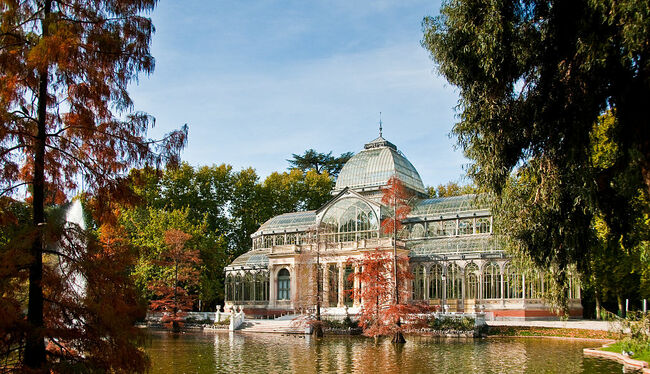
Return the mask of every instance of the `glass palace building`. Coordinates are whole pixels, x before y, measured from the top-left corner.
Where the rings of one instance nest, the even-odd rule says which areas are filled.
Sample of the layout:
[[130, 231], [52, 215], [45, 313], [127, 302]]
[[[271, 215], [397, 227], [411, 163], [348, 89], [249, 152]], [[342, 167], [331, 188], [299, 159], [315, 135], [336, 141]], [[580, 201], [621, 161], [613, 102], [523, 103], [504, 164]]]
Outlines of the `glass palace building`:
[[[361, 257], [365, 251], [380, 249], [392, 252], [392, 239], [381, 233], [381, 220], [388, 216], [388, 208], [381, 203], [382, 189], [393, 175], [399, 178], [414, 197], [414, 203], [397, 241], [397, 253], [408, 256], [413, 278], [410, 287], [411, 301], [427, 302], [453, 312], [485, 312], [487, 318], [501, 319], [542, 318], [555, 316], [542, 299], [547, 283], [547, 274], [521, 270], [510, 261], [492, 230], [492, 215], [485, 200], [473, 195], [429, 199], [418, 172], [396, 146], [381, 136], [369, 143], [346, 163], [338, 176], [331, 201], [317, 210], [282, 214], [269, 219], [252, 236], [252, 249], [234, 260], [226, 269], [226, 308], [241, 307], [250, 314], [270, 314], [314, 308], [316, 293], [314, 254], [318, 252], [322, 275], [321, 299], [325, 314], [343, 310], [353, 313], [360, 303], [344, 291], [363, 286], [349, 280], [349, 274], [358, 270], [349, 265], [348, 259]], [[575, 283], [570, 290], [570, 313], [577, 316], [582, 314], [579, 285]]]

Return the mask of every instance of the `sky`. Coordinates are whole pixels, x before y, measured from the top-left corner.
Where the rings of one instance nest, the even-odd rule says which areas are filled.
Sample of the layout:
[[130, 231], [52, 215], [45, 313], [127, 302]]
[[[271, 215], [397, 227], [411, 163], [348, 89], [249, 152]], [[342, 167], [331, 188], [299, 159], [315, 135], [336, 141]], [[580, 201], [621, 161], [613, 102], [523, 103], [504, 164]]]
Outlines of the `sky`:
[[384, 137], [395, 144], [418, 170], [425, 185], [436, 185], [450, 181], [463, 181], [463, 166], [468, 163], [449, 135], [455, 120], [454, 108], [458, 99], [457, 91], [436, 73], [434, 63], [421, 45], [423, 17], [439, 13], [440, 1], [397, 0], [359, 1], [342, 0], [276, 1], [257, 0], [237, 1], [162, 0], [151, 15], [156, 28], [151, 48], [156, 61], [155, 73], [142, 77], [130, 89], [136, 108], [156, 116], [156, 126], [150, 135], [158, 137], [187, 123], [189, 127], [189, 140], [181, 158], [193, 165], [231, 164], [235, 170], [253, 166], [262, 178], [275, 171], [285, 171], [293, 153], [301, 154], [308, 148], [337, 155], [347, 151], [358, 152], [365, 144], [378, 136], [379, 111], [382, 115]]

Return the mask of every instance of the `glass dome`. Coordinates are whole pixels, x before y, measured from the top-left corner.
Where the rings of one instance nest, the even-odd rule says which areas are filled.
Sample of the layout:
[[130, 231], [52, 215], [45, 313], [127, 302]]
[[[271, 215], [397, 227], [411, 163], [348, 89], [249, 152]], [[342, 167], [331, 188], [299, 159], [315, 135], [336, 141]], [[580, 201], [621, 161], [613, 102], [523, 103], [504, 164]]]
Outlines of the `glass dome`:
[[425, 189], [418, 172], [403, 154], [397, 150], [396, 146], [384, 139], [380, 137], [365, 145], [364, 149], [351, 158], [343, 167], [337, 179], [334, 192], [338, 192], [347, 187], [351, 189], [360, 189], [384, 186], [393, 175], [397, 176], [407, 187], [414, 191], [424, 194]]

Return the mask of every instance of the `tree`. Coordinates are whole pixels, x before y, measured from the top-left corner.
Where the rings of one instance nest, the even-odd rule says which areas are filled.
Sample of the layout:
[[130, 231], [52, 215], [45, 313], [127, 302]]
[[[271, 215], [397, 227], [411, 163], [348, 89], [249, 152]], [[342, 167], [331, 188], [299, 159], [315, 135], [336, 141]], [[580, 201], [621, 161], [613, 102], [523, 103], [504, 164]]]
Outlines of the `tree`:
[[309, 149], [302, 155], [292, 154], [292, 159], [287, 160], [291, 166], [289, 169], [299, 169], [305, 172], [312, 170], [319, 174], [326, 172], [333, 177], [336, 178], [344, 165], [354, 154], [351, 152], [346, 152], [337, 157], [332, 156], [332, 151], [326, 154], [317, 152], [313, 149]]
[[[459, 90], [459, 121], [452, 130], [465, 154], [472, 162], [468, 170], [476, 185], [496, 194], [495, 207], [496, 229], [507, 236], [510, 250], [532, 258], [539, 267], [556, 269], [554, 279], [563, 285], [559, 290], [566, 295], [568, 268], [574, 263], [581, 274], [587, 273], [598, 241], [593, 225], [594, 217], [601, 216], [612, 235], [621, 239], [624, 247], [630, 248], [638, 212], [630, 213], [641, 190], [646, 201], [650, 190], [650, 92], [650, 45], [649, 41], [650, 17], [643, 17], [650, 12], [649, 3], [630, 0], [616, 2], [583, 0], [564, 2], [524, 1], [497, 1], [475, 2], [458, 0], [444, 4], [439, 17], [425, 17], [423, 46], [430, 51], [438, 66], [438, 71]], [[613, 121], [607, 132], [616, 149], [607, 165], [597, 166], [592, 163], [593, 148], [590, 139], [598, 129], [594, 126], [602, 115], [610, 115]], [[560, 304], [566, 306], [565, 295], [558, 295]]]
[[[382, 233], [392, 236], [393, 248], [392, 281], [393, 279], [393, 303], [398, 310], [400, 307], [400, 297], [398, 265], [397, 244], [398, 233], [403, 227], [403, 221], [411, 210], [410, 201], [412, 196], [401, 181], [396, 176], [392, 176], [388, 181], [383, 190], [381, 202], [388, 207], [392, 214], [385, 218], [381, 223]], [[401, 321], [398, 314], [396, 325], [395, 334], [393, 338], [393, 343], [404, 343], [405, 340], [401, 331]]]
[[[67, 191], [74, 190], [82, 177], [85, 191], [104, 195], [102, 203], [111, 202], [107, 195], [124, 197], [126, 190], [119, 185], [122, 175], [130, 166], [147, 163], [156, 164], [177, 159], [177, 151], [184, 146], [187, 128], [172, 133], [159, 143], [146, 138], [146, 131], [153, 119], [144, 113], [135, 112], [127, 90], [128, 84], [138, 77], [139, 72], [151, 73], [155, 64], [148, 47], [154, 27], [149, 19], [139, 14], [154, 9], [156, 0], [123, 0], [108, 2], [77, 0], [70, 2], [54, 0], [6, 1], [1, 2], [0, 65], [0, 156], [3, 168], [0, 186], [2, 195], [18, 191], [25, 186], [29, 188], [32, 211], [30, 260], [27, 266], [29, 288], [24, 343], [19, 349], [24, 353], [23, 365], [31, 369], [45, 371], [55, 358], [59, 363], [74, 360], [80, 365], [97, 363], [101, 354], [115, 353], [126, 346], [111, 346], [95, 341], [96, 346], [107, 348], [102, 353], [90, 347], [93, 342], [86, 339], [79, 340], [84, 346], [63, 355], [46, 351], [45, 340], [56, 341], [52, 333], [66, 335], [62, 330], [52, 329], [51, 324], [59, 320], [64, 312], [61, 305], [54, 307], [59, 301], [44, 297], [44, 289], [58, 282], [46, 283], [46, 278], [56, 274], [43, 260], [49, 230], [45, 209], [47, 203], [62, 202]], [[88, 318], [84, 321], [108, 335], [98, 338], [110, 343], [112, 331], [102, 330], [105, 319]], [[141, 363], [115, 360], [108, 367], [142, 371]], [[99, 240], [93, 248], [98, 263], [110, 249]], [[115, 297], [131, 297], [120, 289], [113, 289]], [[92, 262], [83, 271], [97, 270]], [[62, 251], [55, 256], [67, 256]], [[132, 344], [125, 340], [120, 343]]]
[[150, 310], [163, 312], [162, 322], [169, 328], [176, 332], [182, 327], [184, 318], [192, 308], [195, 298], [189, 293], [188, 288], [197, 285], [199, 273], [197, 268], [201, 263], [198, 251], [186, 248], [186, 244], [192, 236], [178, 229], [168, 229], [164, 235], [167, 248], [161, 255], [158, 265], [167, 268], [167, 277], [161, 277], [152, 281], [149, 286], [157, 297], [150, 301]]
[[435, 188], [431, 186], [427, 187], [427, 193], [430, 198], [437, 198], [457, 196], [468, 194], [473, 194], [477, 193], [477, 188], [471, 185], [460, 185], [456, 182], [449, 182], [446, 184], [441, 184], [436, 187]]

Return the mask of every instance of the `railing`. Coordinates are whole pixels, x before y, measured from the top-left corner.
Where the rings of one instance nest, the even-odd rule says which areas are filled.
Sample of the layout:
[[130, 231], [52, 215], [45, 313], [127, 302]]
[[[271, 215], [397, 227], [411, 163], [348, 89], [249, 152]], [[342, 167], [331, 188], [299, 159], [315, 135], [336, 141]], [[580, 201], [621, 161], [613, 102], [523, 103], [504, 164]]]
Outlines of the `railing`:
[[230, 320], [229, 331], [233, 331], [239, 328], [243, 323], [245, 318], [245, 315], [242, 307], [241, 309], [241, 306], [239, 312], [236, 312], [234, 308], [231, 311], [230, 316]]

